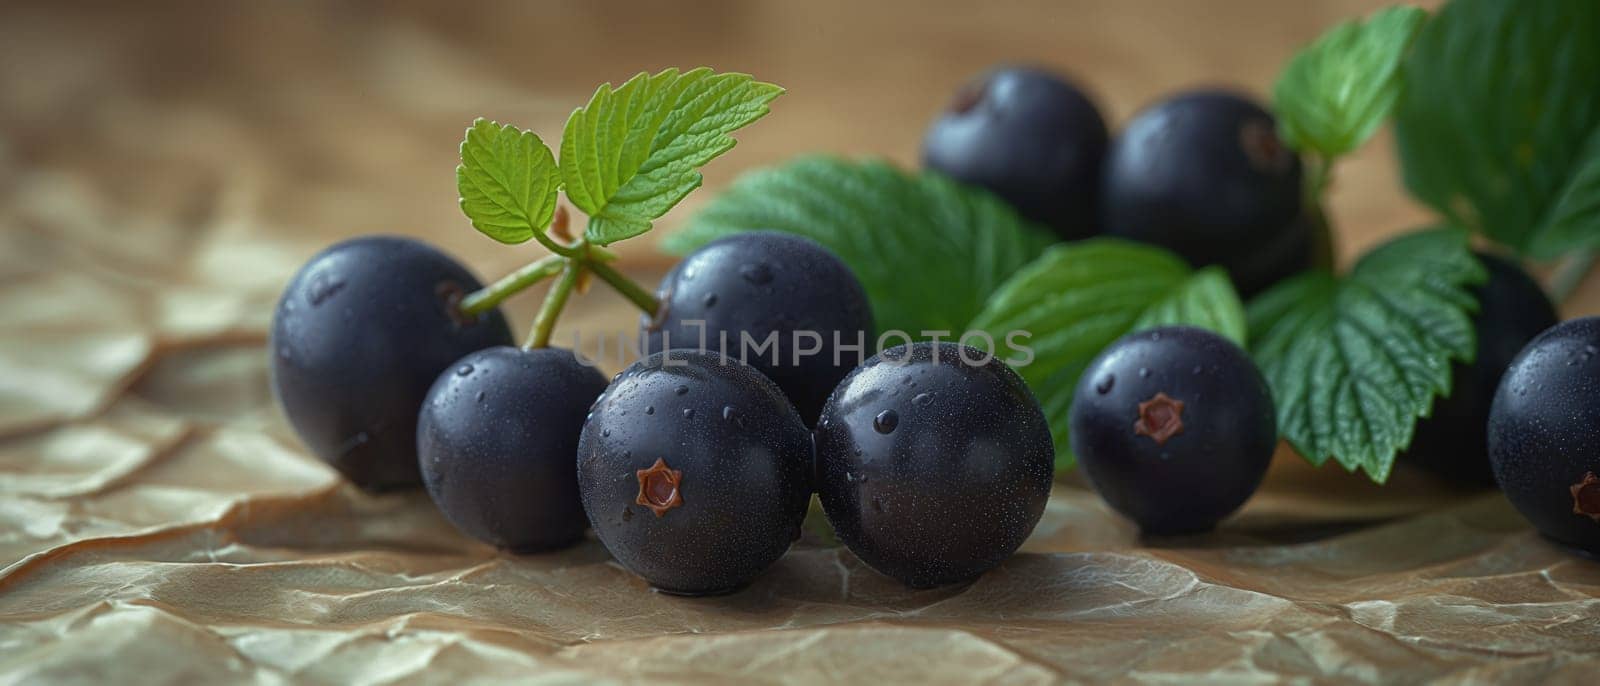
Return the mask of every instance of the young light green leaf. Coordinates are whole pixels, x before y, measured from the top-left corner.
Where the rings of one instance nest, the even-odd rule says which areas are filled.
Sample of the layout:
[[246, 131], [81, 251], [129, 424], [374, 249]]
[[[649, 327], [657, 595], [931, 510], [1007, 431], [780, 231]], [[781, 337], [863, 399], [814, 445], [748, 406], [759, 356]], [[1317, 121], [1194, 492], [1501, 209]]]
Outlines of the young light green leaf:
[[1034, 360], [1016, 367], [1040, 401], [1051, 426], [1057, 452], [1057, 469], [1073, 464], [1069, 440], [1069, 410], [1079, 377], [1090, 361], [1110, 343], [1132, 331], [1168, 324], [1188, 324], [1214, 330], [1242, 345], [1247, 334], [1243, 306], [1223, 270], [1214, 266], [1195, 272], [1182, 260], [1159, 248], [1112, 239], [1095, 239], [1053, 247], [1014, 275], [992, 297], [971, 326], [989, 333], [999, 343], [1015, 332], [1028, 332], [1032, 336], [1018, 340], [1034, 349]]
[[1423, 27], [1402, 67], [1404, 87], [1395, 111], [1397, 141], [1407, 186], [1413, 194], [1458, 224], [1535, 258], [1550, 258], [1574, 248], [1600, 243], [1600, 183], [1595, 179], [1600, 162], [1600, 56], [1600, 4], [1590, 0], [1542, 0], [1538, 2], [1505, 2], [1498, 0], [1454, 0]]
[[468, 130], [460, 148], [461, 163], [456, 169], [460, 207], [477, 230], [502, 243], [513, 244], [525, 242], [550, 224], [556, 205], [556, 195], [560, 182], [552, 152], [535, 133], [478, 118]]
[[854, 162], [826, 156], [806, 156], [778, 167], [747, 173], [690, 219], [685, 229], [666, 239], [665, 248], [684, 254], [719, 237], [744, 230], [777, 230], [809, 237], [829, 248], [845, 262], [862, 282], [871, 302], [879, 331], [900, 330], [919, 337], [922, 331], [961, 331], [980, 310], [991, 292], [1053, 241], [1048, 232], [1023, 220], [1005, 202], [982, 190], [963, 186], [935, 173], [909, 174], [881, 161]]
[[1401, 89], [1398, 76], [1401, 59], [1427, 14], [1416, 7], [1395, 6], [1376, 13], [1364, 22], [1352, 21], [1335, 26], [1293, 57], [1279, 78], [1274, 90], [1274, 103], [1281, 135], [1293, 148], [1333, 158], [1356, 149], [1372, 135], [1388, 115]]
[[1279, 431], [1306, 459], [1319, 466], [1332, 457], [1348, 470], [1362, 469], [1379, 484], [1388, 478], [1396, 453], [1410, 443], [1417, 419], [1430, 413], [1435, 396], [1449, 392], [1452, 360], [1470, 361], [1476, 348], [1471, 315], [1477, 304], [1469, 288], [1487, 277], [1483, 267], [1471, 253], [1465, 231], [1442, 229], [1409, 234], [1377, 248], [1363, 258], [1343, 280], [1318, 271], [1286, 281], [1258, 297], [1248, 308], [1253, 355], [1272, 388], [1278, 410]]
[[617, 88], [602, 84], [587, 105], [574, 111], [565, 125], [561, 148], [560, 171], [568, 199], [590, 217], [586, 233], [589, 242], [605, 245], [644, 233], [661, 216], [703, 182], [698, 168], [735, 146], [736, 141], [728, 134], [766, 115], [769, 103], [784, 92], [780, 87], [737, 73], [715, 73], [705, 67], [683, 72], [671, 68], [653, 75], [641, 73]]

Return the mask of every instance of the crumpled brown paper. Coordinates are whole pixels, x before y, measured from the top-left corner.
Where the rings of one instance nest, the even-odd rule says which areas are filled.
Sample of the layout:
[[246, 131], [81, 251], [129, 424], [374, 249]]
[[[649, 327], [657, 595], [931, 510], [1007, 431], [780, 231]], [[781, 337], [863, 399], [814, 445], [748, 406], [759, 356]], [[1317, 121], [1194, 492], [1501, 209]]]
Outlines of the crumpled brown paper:
[[[18, 2], [0, 10], [0, 682], [392, 682], [525, 681], [1033, 683], [1096, 678], [1138, 681], [1417, 681], [1422, 679], [1591, 682], [1600, 663], [1600, 565], [1565, 554], [1540, 540], [1498, 496], [1455, 492], [1401, 469], [1385, 488], [1281, 454], [1261, 493], [1215, 534], [1145, 541], [1071, 477], [1058, 483], [1042, 523], [1019, 555], [968, 587], [911, 592], [810, 533], [750, 589], [724, 598], [684, 599], [653, 593], [591, 541], [554, 555], [510, 557], [456, 534], [420, 493], [373, 496], [354, 490], [302, 450], [274, 408], [266, 385], [264, 335], [278, 288], [310, 253], [336, 238], [381, 230], [434, 239], [488, 276], [531, 258], [474, 236], [457, 214], [450, 187], [455, 141], [464, 123], [483, 111], [549, 132], [593, 84], [592, 73], [549, 87], [483, 67], [518, 55], [526, 35], [506, 32], [487, 55], [426, 26], [424, 9], [379, 16], [347, 6], [244, 4], [210, 15], [190, 9], [113, 5], [82, 14]], [[805, 117], [774, 113], [770, 142], [740, 145], [741, 160], [711, 171], [713, 187], [736, 170], [815, 145]], [[622, 301], [601, 290], [577, 300], [559, 331], [630, 331], [636, 320]], [[540, 32], [546, 40], [595, 39], [634, 29], [581, 2], [556, 10], [569, 30]], [[649, 280], [664, 266], [629, 246], [625, 262]], [[743, 25], [737, 8], [714, 3], [741, 32], [772, 24], [769, 17]], [[511, 318], [526, 326], [537, 298], [514, 301]], [[1395, 214], [1356, 206], [1357, 217]], [[494, 35], [488, 21], [466, 33]]]

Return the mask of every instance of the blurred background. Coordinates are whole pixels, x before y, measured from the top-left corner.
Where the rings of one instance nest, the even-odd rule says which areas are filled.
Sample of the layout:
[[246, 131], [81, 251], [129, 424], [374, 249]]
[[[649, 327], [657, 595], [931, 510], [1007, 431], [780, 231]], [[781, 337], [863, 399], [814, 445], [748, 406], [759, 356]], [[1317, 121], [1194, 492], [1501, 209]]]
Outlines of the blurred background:
[[[739, 148], [706, 168], [706, 187], [658, 225], [663, 235], [741, 171], [816, 150], [882, 156], [913, 165], [924, 126], [962, 81], [998, 61], [1039, 63], [1063, 70], [1092, 92], [1115, 127], [1143, 105], [1179, 88], [1225, 84], [1265, 97], [1278, 70], [1295, 49], [1332, 24], [1382, 6], [1379, 0], [1172, 2], [764, 2], [582, 2], [428, 3], [285, 2], [105, 3], [8, 2], [0, 12], [0, 154], [7, 232], [34, 269], [103, 257], [128, 258], [169, 278], [242, 278], [235, 265], [259, 276], [261, 286], [282, 283], [283, 271], [332, 240], [363, 233], [392, 232], [423, 236], [445, 246], [489, 278], [527, 261], [536, 247], [504, 248], [473, 232], [457, 209], [453, 172], [463, 128], [477, 115], [515, 124], [556, 140], [565, 117], [600, 84], [673, 65], [745, 71], [789, 89], [769, 117], [739, 134]], [[1382, 234], [1423, 220], [1398, 185], [1387, 138], [1342, 167], [1332, 204], [1346, 254], [1363, 249]], [[646, 268], [666, 266], [648, 236], [621, 247], [631, 263]], [[250, 254], [246, 266], [207, 251]], [[193, 272], [168, 271], [197, 257]]]

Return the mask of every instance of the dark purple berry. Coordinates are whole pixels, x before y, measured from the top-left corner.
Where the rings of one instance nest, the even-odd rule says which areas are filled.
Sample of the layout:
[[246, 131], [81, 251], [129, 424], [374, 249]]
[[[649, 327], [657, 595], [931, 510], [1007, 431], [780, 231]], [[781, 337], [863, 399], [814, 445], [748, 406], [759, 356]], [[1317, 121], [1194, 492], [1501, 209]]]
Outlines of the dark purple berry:
[[480, 287], [478, 280], [456, 261], [425, 243], [405, 238], [378, 236], [340, 242], [315, 256], [288, 283], [275, 312], [270, 337], [272, 387], [288, 419], [308, 448], [359, 486], [373, 490], [415, 486], [420, 482], [416, 444], [417, 416], [427, 390], [444, 369], [467, 354], [491, 346], [512, 344], [512, 337], [504, 317], [496, 310], [466, 320], [455, 305], [463, 295]]

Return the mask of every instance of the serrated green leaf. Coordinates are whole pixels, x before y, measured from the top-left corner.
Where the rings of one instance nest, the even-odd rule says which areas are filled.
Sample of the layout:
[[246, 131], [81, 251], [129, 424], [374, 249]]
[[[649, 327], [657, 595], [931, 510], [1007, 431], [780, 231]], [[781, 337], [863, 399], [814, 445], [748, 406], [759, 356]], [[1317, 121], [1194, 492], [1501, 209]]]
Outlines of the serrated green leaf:
[[1215, 266], [1195, 272], [1182, 260], [1159, 248], [1112, 239], [1095, 239], [1053, 247], [1001, 286], [971, 325], [1002, 342], [1013, 332], [1024, 331], [1032, 335], [1024, 342], [1034, 350], [1034, 360], [1016, 367], [1039, 399], [1051, 426], [1057, 452], [1057, 469], [1069, 467], [1073, 462], [1069, 440], [1069, 410], [1078, 379], [1087, 364], [1109, 344], [1129, 332], [1166, 324], [1189, 324], [1214, 330], [1243, 345], [1247, 331], [1243, 306], [1224, 272]]
[[1335, 26], [1293, 57], [1280, 76], [1274, 90], [1274, 106], [1282, 136], [1294, 149], [1314, 152], [1330, 158], [1350, 152], [1367, 140], [1387, 117], [1400, 91], [1398, 73], [1402, 57], [1427, 14], [1416, 7], [1396, 6], [1374, 13], [1366, 22], [1352, 21]]
[[867, 291], [879, 331], [900, 330], [918, 336], [923, 331], [961, 331], [981, 309], [990, 293], [1053, 241], [1050, 233], [1021, 219], [1007, 204], [987, 192], [963, 186], [935, 173], [909, 174], [881, 161], [854, 162], [826, 156], [807, 156], [774, 168], [747, 173], [690, 219], [685, 229], [668, 238], [664, 247], [681, 255], [724, 235], [751, 230], [778, 230], [813, 238], [836, 253], [853, 271]]
[[1596, 200], [1597, 131], [1600, 127], [1600, 5], [1592, 0], [1541, 0], [1537, 2], [1505, 2], [1497, 0], [1454, 0], [1424, 26], [1403, 65], [1404, 88], [1395, 112], [1397, 140], [1407, 186], [1413, 194], [1457, 223], [1531, 256], [1548, 259], [1579, 245], [1593, 245], [1600, 230], [1600, 200]]
[[1247, 310], [1253, 355], [1272, 388], [1278, 409], [1279, 432], [1308, 460], [1319, 466], [1331, 457], [1348, 470], [1363, 469], [1375, 482], [1385, 482], [1397, 452], [1410, 443], [1417, 418], [1428, 415], [1435, 396], [1449, 392], [1452, 360], [1471, 361], [1476, 346], [1471, 315], [1477, 307], [1470, 287], [1486, 278], [1486, 271], [1471, 253], [1465, 231], [1442, 229], [1409, 234], [1379, 247], [1361, 259], [1343, 280], [1324, 272], [1312, 272], [1281, 283], [1251, 302]]
[[585, 234], [591, 243], [605, 245], [644, 233], [659, 218], [703, 182], [698, 168], [734, 147], [736, 141], [728, 134], [768, 114], [768, 104], [785, 91], [779, 87], [739, 73], [715, 73], [705, 67], [683, 72], [671, 68], [653, 75], [641, 73], [615, 89], [609, 83], [600, 86], [588, 104], [574, 111], [565, 125], [561, 148], [560, 171], [568, 199], [591, 217]]
[[555, 208], [559, 179], [552, 152], [535, 133], [479, 118], [467, 131], [460, 148], [461, 163], [456, 169], [460, 207], [477, 230], [502, 243], [513, 244], [525, 242], [550, 224]]

